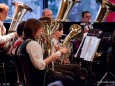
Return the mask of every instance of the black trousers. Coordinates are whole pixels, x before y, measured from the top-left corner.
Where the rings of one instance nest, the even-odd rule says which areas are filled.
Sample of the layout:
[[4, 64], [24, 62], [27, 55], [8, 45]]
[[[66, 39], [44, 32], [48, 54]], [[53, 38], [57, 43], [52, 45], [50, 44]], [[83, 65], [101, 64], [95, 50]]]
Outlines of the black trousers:
[[78, 85], [77, 85], [76, 80], [73, 78], [69, 76], [65, 75], [60, 72], [55, 71], [51, 71], [47, 73], [46, 77], [45, 86], [46, 86], [51, 83], [57, 81], [61, 81], [63, 85], [64, 86], [80, 86]]

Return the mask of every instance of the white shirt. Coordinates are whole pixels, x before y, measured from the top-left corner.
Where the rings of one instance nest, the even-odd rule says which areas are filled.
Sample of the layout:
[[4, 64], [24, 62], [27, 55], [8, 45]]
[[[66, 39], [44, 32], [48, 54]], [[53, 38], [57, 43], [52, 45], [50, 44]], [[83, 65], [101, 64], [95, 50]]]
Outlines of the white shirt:
[[[90, 30], [88, 29], [93, 29], [93, 25], [91, 24], [87, 25], [85, 25], [84, 29]], [[83, 34], [83, 38], [87, 36], [88, 32], [86, 32]]]
[[60, 45], [59, 41], [54, 38], [53, 37], [51, 41], [52, 43], [52, 52], [56, 52], [57, 51], [54, 46], [55, 45], [57, 45], [59, 48], [61, 44]]
[[14, 33], [11, 33], [7, 35], [4, 35], [6, 32], [6, 28], [4, 26], [2, 21], [0, 21], [0, 33], [3, 33], [3, 35], [4, 36], [0, 35], [0, 44], [4, 43], [15, 37]]
[[0, 33], [3, 33], [3, 35], [6, 34], [6, 28], [4, 26], [2, 21], [0, 21]]
[[41, 51], [43, 51], [41, 46], [38, 42], [34, 41], [31, 41], [27, 44], [26, 49], [26, 50], [30, 57], [30, 59], [33, 64], [37, 69], [41, 70], [45, 69], [46, 65], [43, 59], [43, 52]]
[[14, 33], [9, 33], [11, 34], [3, 35], [5, 36], [0, 35], [0, 44], [4, 43], [15, 37]]

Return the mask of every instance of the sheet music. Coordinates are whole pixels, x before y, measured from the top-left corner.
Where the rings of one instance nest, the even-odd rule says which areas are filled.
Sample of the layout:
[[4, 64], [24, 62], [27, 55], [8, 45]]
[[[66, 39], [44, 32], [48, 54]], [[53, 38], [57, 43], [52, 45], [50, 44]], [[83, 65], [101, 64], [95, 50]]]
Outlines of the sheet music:
[[85, 42], [84, 42], [82, 50], [80, 57], [80, 58], [84, 58], [84, 60], [89, 61], [93, 61], [95, 54], [99, 45], [101, 39], [98, 38], [93, 36], [86, 36]]
[[82, 49], [80, 56], [80, 58], [84, 58], [85, 56], [89, 46], [90, 36], [86, 36]]

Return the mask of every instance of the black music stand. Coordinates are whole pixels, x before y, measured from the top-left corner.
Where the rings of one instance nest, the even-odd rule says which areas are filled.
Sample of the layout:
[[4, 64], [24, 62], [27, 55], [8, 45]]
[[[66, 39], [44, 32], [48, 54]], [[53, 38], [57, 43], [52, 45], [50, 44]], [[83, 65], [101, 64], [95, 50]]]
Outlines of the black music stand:
[[111, 73], [111, 71], [109, 69], [109, 63], [108, 65], [109, 61], [109, 52], [110, 54], [109, 47], [111, 46], [109, 46], [111, 42], [111, 33], [108, 38], [106, 37], [107, 38], [107, 42], [106, 51], [107, 54], [106, 57], [107, 55], [106, 60], [106, 72], [99, 82], [98, 82], [97, 86], [98, 86], [102, 83], [105, 78], [107, 79], [105, 80], [109, 83], [111, 84], [110, 81], [108, 81], [107, 80], [109, 80], [108, 76], [109, 73], [114, 79], [115, 77], [115, 75]]
[[[81, 54], [83, 54], [80, 56], [80, 59], [81, 59], [81, 64], [82, 64], [82, 61], [85, 61], [87, 63], [87, 66], [88, 68], [87, 69], [88, 69], [88, 75], [89, 75], [89, 85], [91, 85], [92, 86], [94, 83], [93, 83], [94, 82], [92, 79], [93, 79], [92, 77], [94, 76], [92, 74], [94, 73], [92, 72], [92, 60], [93, 60], [93, 56], [95, 54], [95, 52], [97, 50], [99, 42], [100, 43], [100, 39], [99, 39], [102, 33], [102, 30], [99, 30], [99, 29], [90, 29], [86, 37], [83, 38], [83, 40], [82, 40], [82, 44], [81, 44], [80, 48], [82, 48], [82, 50], [81, 50]], [[86, 47], [88, 47], [88, 49], [90, 48], [91, 49], [94, 51], [94, 52], [92, 52], [93, 53], [93, 55], [91, 55], [91, 59], [86, 59], [84, 57], [87, 57], [90, 58], [90, 56], [89, 55], [86, 55], [86, 52], [82, 52], [82, 50], [84, 51], [84, 49], [87, 49]], [[77, 54], [80, 49], [76, 52], [75, 57], [77, 57]], [[89, 48], [87, 44], [89, 42], [90, 43], [89, 45]], [[92, 38], [88, 40], [88, 38]], [[93, 48], [90, 47], [93, 46]], [[89, 37], [87, 37], [88, 35]], [[93, 42], [93, 41], [95, 41], [95, 42]], [[92, 44], [92, 42], [94, 43]], [[95, 44], [95, 43], [97, 43]], [[85, 47], [85, 46], [87, 46]], [[85, 48], [83, 49], [83, 48]], [[94, 40], [93, 39], [94, 39]], [[91, 40], [92, 40], [92, 41]], [[91, 42], [91, 43], [90, 43]], [[91, 45], [90, 44], [91, 44]], [[97, 46], [97, 47], [96, 47]], [[89, 51], [88, 51], [89, 52]], [[85, 55], [84, 55], [85, 54]], [[82, 56], [83, 55], [83, 56]], [[96, 82], [95, 83], [96, 83]]]

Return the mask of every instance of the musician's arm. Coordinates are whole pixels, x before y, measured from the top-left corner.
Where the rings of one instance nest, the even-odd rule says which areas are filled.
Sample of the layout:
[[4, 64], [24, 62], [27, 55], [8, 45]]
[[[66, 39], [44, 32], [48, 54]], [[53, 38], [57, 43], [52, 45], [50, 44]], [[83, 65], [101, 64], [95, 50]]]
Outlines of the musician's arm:
[[4, 43], [15, 37], [17, 35], [14, 33], [10, 33], [6, 35], [3, 35], [5, 36], [0, 35], [0, 44]]

